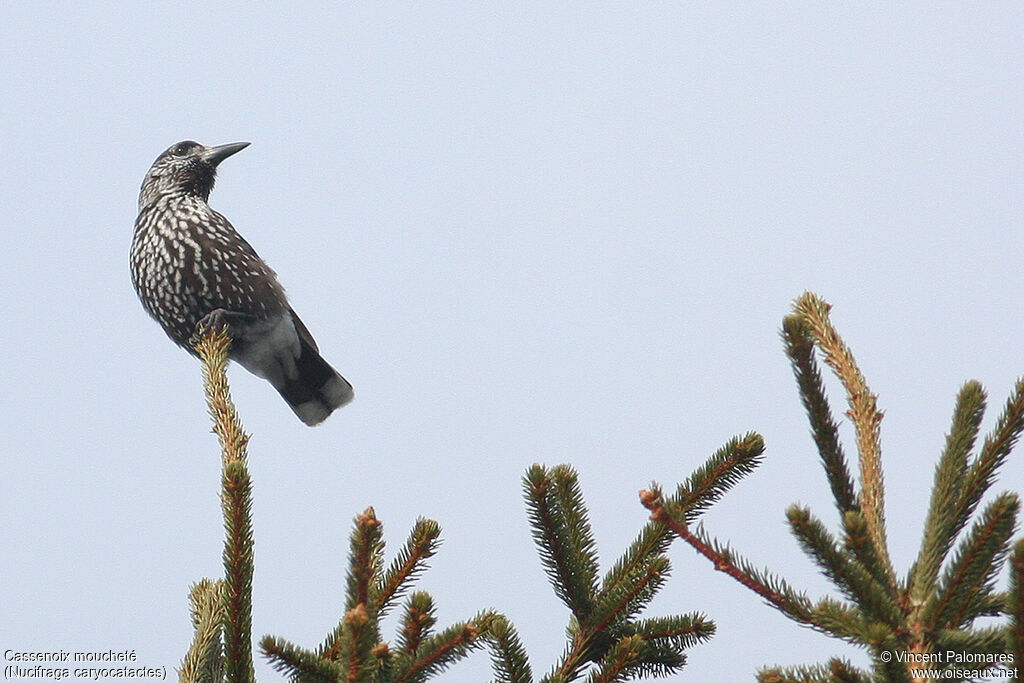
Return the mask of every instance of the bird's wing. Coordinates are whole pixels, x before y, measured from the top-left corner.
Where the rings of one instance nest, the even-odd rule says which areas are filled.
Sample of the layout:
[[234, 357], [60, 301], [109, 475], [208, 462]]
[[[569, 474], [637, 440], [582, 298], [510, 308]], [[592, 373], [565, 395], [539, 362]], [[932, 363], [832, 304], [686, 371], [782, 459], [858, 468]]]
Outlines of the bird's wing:
[[293, 309], [289, 308], [290, 313], [299, 337], [303, 344], [308, 346], [318, 353], [319, 351], [317, 345], [311, 334]]

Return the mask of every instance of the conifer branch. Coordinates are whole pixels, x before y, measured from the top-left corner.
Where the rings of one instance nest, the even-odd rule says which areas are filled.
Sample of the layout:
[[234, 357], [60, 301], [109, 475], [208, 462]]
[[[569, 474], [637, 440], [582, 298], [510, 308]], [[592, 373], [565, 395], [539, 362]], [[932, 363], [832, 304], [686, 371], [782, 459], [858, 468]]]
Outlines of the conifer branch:
[[685, 650], [700, 642], [708, 641], [715, 633], [715, 624], [699, 614], [691, 614], [669, 617], [660, 617], [629, 622], [615, 632], [622, 632], [623, 637], [641, 637], [645, 646], [639, 651], [639, 656], [629, 671], [630, 677], [647, 676], [668, 676], [679, 671], [686, 664]]
[[222, 505], [226, 535], [223, 559], [225, 569], [224, 594], [224, 673], [226, 683], [252, 683], [254, 679], [251, 634], [251, 600], [253, 569], [253, 547], [251, 513], [251, 484], [246, 463], [246, 449], [249, 437], [243, 431], [231, 399], [226, 374], [230, 338], [225, 330], [207, 328], [202, 331], [196, 348], [203, 365], [204, 386], [209, 410], [222, 450]]
[[421, 591], [411, 595], [407, 603], [399, 636], [398, 651], [413, 656], [418, 652], [422, 640], [430, 635], [432, 628], [436, 623], [435, 608], [433, 600], [429, 594]]
[[593, 670], [587, 678], [588, 683], [610, 683], [625, 680], [630, 669], [638, 663], [646, 647], [645, 643], [642, 637], [634, 635], [621, 638], [610, 648], [601, 660], [597, 669]]
[[399, 599], [420, 574], [428, 568], [426, 560], [433, 556], [440, 544], [440, 527], [434, 520], [419, 518], [416, 523], [405, 545], [396, 557], [385, 574], [381, 577], [376, 589], [376, 609], [378, 614], [383, 616], [395, 601]]
[[225, 642], [225, 673], [227, 683], [251, 683], [254, 679], [251, 639], [251, 604], [253, 564], [251, 521], [251, 485], [245, 461], [234, 460], [225, 463], [223, 477], [223, 504], [227, 536], [224, 552], [226, 599]]
[[466, 655], [470, 650], [479, 648], [483, 643], [479, 642], [481, 631], [481, 625], [478, 620], [486, 616], [481, 614], [477, 619], [454, 625], [437, 634], [431, 636], [423, 640], [417, 649], [417, 657], [404, 668], [395, 672], [392, 683], [410, 683], [423, 680], [445, 669], [458, 659]]
[[383, 544], [381, 526], [372, 507], [368, 507], [364, 512], [356, 516], [350, 540], [349, 565], [347, 577], [347, 597], [345, 605], [346, 611], [345, 615], [320, 648], [321, 656], [331, 660], [337, 660], [342, 652], [349, 652], [353, 643], [353, 635], [351, 618], [355, 609], [361, 606], [363, 612], [367, 612], [367, 605], [376, 606], [376, 600], [371, 598], [371, 591], [379, 574], [382, 563]]
[[884, 503], [884, 485], [881, 464], [880, 439], [880, 426], [883, 415], [877, 408], [877, 398], [870, 390], [850, 351], [833, 326], [829, 318], [830, 306], [814, 294], [807, 292], [794, 303], [794, 312], [800, 316], [828, 364], [846, 389], [850, 416], [855, 427], [860, 465], [861, 485], [859, 503], [868, 526], [869, 534], [875, 546], [875, 551], [882, 562], [890, 583], [894, 576], [886, 539]]
[[[668, 545], [670, 530], [658, 521], [649, 522], [597, 588], [598, 563], [584, 502], [575, 471], [564, 465], [549, 469], [536, 464], [527, 471], [523, 487], [538, 550], [556, 593], [570, 609], [569, 642], [562, 656], [547, 675], [541, 679], [542, 683], [569, 683], [587, 672], [588, 680], [623, 680], [643, 675], [665, 675], [678, 669], [686, 661], [682, 650], [695, 642], [711, 637], [715, 626], [697, 617], [673, 617], [660, 621], [635, 621], [635, 617], [646, 607], [666, 581], [671, 565], [662, 552]], [[751, 434], [743, 440], [736, 440], [718, 453], [715, 461], [693, 480], [700, 483], [672, 498], [678, 507], [694, 515], [693, 509], [704, 507], [756, 465], [761, 446], [760, 437]], [[688, 495], [683, 505], [676, 499]], [[645, 627], [662, 631], [646, 633]]]
[[373, 507], [368, 507], [365, 511], [356, 517], [351, 541], [348, 576], [348, 599], [346, 607], [349, 611], [362, 604], [365, 611], [367, 605], [377, 605], [370, 592], [374, 585], [374, 578], [379, 576], [381, 570], [383, 546], [381, 524], [377, 519]]
[[[660, 521], [726, 572], [799, 623], [868, 649], [874, 659], [871, 673], [864, 672], [835, 659], [826, 667], [762, 669], [759, 681], [850, 681], [909, 682], [913, 666], [932, 673], [951, 674], [959, 662], [919, 661], [914, 657], [952, 651], [1005, 662], [1011, 653], [1024, 648], [1013, 611], [1021, 612], [1019, 564], [1024, 562], [1024, 541], [1016, 548], [1009, 592], [994, 591], [995, 578], [1007, 555], [1019, 505], [1016, 493], [1002, 493], [985, 509], [966, 535], [962, 533], [1024, 429], [1024, 379], [1019, 380], [998, 422], [972, 461], [985, 406], [985, 392], [977, 382], [967, 382], [960, 390], [945, 447], [938, 465], [919, 555], [905, 579], [896, 580], [885, 539], [884, 497], [879, 444], [880, 411], [850, 352], [828, 320], [829, 305], [808, 292], [795, 303], [795, 314], [785, 319], [782, 334], [834, 498], [842, 514], [842, 546], [808, 509], [793, 505], [787, 513], [790, 525], [802, 548], [847, 599], [843, 602], [827, 597], [812, 605], [775, 578], [764, 576], [689, 525], [684, 508], [664, 498], [657, 487], [640, 495], [656, 521]], [[818, 347], [846, 390], [860, 457], [861, 490], [856, 499], [814, 358], [813, 347]], [[1011, 624], [972, 628], [979, 616], [997, 617], [1009, 614]], [[952, 559], [947, 558], [959, 537], [959, 543]]]
[[833, 658], [825, 665], [789, 667], [767, 667], [760, 670], [757, 675], [757, 682], [762, 683], [873, 683], [872, 677], [853, 666], [850, 662], [837, 658]]
[[606, 594], [619, 589], [620, 584], [628, 581], [633, 576], [648, 562], [651, 557], [663, 554], [671, 543], [672, 537], [669, 528], [659, 522], [650, 521], [642, 529], [636, 538], [603, 578], [601, 586], [601, 593]]
[[850, 510], [843, 516], [844, 542], [844, 548], [852, 553], [860, 567], [867, 571], [877, 584], [886, 588], [886, 592], [891, 600], [902, 603], [898, 588], [888, 583], [885, 569], [876, 552], [875, 544], [870, 536], [866, 521], [860, 510]]
[[666, 504], [679, 512], [686, 524], [691, 524], [705, 511], [743, 478], [749, 474], [763, 461], [764, 445], [763, 437], [751, 431], [742, 437], [735, 437], [720, 448], [682, 484], [678, 487], [674, 496], [667, 500]]
[[601, 648], [607, 648], [610, 642], [608, 631], [611, 623], [619, 618], [619, 611], [625, 609], [632, 600], [654, 594], [646, 590], [655, 578], [651, 572], [645, 572], [635, 580], [642, 585], [625, 582], [618, 585], [616, 594], [605, 596], [606, 604], [601, 605], [599, 614], [595, 609], [591, 623], [583, 624], [573, 617], [569, 629], [570, 641], [560, 661], [547, 676], [542, 679], [542, 683], [565, 683], [576, 679], [590, 662], [601, 660]]
[[840, 516], [852, 510], [859, 510], [854, 485], [839, 438], [838, 428], [825, 392], [823, 380], [814, 357], [814, 341], [804, 320], [798, 314], [784, 317], [782, 336], [792, 369], [797, 380], [800, 396], [810, 422], [812, 435], [818, 450]]
[[[943, 629], [935, 632], [934, 636], [935, 650], [942, 652], [952, 650], [956, 652], [981, 657], [987, 656], [994, 657], [1007, 654], [1006, 643], [1007, 628], [1000, 626], [990, 626], [985, 628], [967, 629]], [[991, 662], [997, 664], [1001, 662]]]
[[[924, 683], [924, 679], [918, 678], [912, 679], [907, 665], [897, 661], [895, 657], [888, 658], [888, 661], [881, 661], [876, 657], [874, 668], [875, 680], [887, 683]], [[875, 648], [879, 650], [888, 649], [890, 652], [899, 650], [894, 646], [888, 648]]]
[[566, 465], [559, 465], [550, 470], [554, 499], [564, 521], [574, 569], [579, 575], [580, 590], [589, 597], [596, 593], [598, 578], [598, 562], [595, 548], [596, 544], [591, 530], [586, 507], [579, 484], [578, 475], [574, 469]]
[[[679, 485], [674, 496], [662, 502], [685, 517], [687, 523], [691, 523], [735, 484], [757, 467], [763, 461], [764, 443], [760, 435], [752, 432], [740, 437], [734, 438], [719, 449], [685, 482]], [[652, 518], [625, 552], [603, 578], [601, 592], [606, 595], [618, 589], [619, 584], [636, 575], [637, 569], [652, 557], [664, 553], [672, 541], [671, 531], [668, 526]]]
[[954, 557], [939, 583], [936, 598], [925, 610], [925, 621], [931, 629], [958, 628], [968, 626], [978, 614], [979, 598], [984, 598], [992, 589], [992, 583], [1008, 549], [1008, 542], [1014, 530], [1019, 503], [1016, 494], [1004, 493], [995, 499], [986, 509], [967, 537], [963, 539]]
[[520, 639], [514, 627], [503, 615], [494, 614], [490, 626], [482, 635], [490, 645], [492, 653], [492, 665], [495, 675], [495, 683], [533, 683], [532, 673], [527, 655]]
[[629, 680], [647, 677], [666, 677], [678, 672], [687, 664], [687, 656], [681, 650], [656, 641], [650, 641], [644, 638], [644, 647], [640, 652], [637, 660], [627, 671], [622, 680]]
[[995, 427], [985, 440], [979, 454], [968, 468], [963, 480], [960, 498], [955, 507], [954, 523], [955, 533], [959, 533], [966, 525], [981, 499], [990, 487], [997, 472], [1016, 443], [1024, 427], [1024, 378], [1020, 378], [1017, 382]]
[[425, 592], [414, 592], [408, 597], [400, 623], [397, 646], [394, 650], [380, 638], [381, 605], [386, 607], [407, 589], [439, 543], [439, 529], [435, 521], [418, 519], [404, 548], [385, 571], [383, 559], [384, 544], [381, 525], [371, 507], [355, 518], [350, 538], [349, 570], [346, 585], [346, 614], [316, 652], [301, 649], [283, 640], [266, 637], [261, 642], [264, 652], [279, 670], [289, 673], [297, 683], [415, 683], [427, 680], [470, 652], [490, 643], [499, 683], [530, 683], [528, 665], [516, 632], [503, 616], [494, 612], [483, 612], [472, 620], [435, 633], [436, 616], [432, 598]]
[[570, 641], [560, 660], [547, 675], [542, 678], [540, 683], [565, 683], [576, 680], [590, 661], [595, 660], [593, 633], [582, 630], [574, 618], [570, 622], [570, 626], [567, 630], [570, 636]]
[[811, 619], [810, 606], [804, 597], [798, 595], [778, 579], [762, 579], [750, 566], [742, 566], [735, 561], [730, 551], [722, 548], [691, 532], [685, 521], [669, 513], [659, 489], [640, 491], [641, 502], [651, 513], [651, 519], [668, 527], [698, 552], [712, 562], [716, 570], [721, 571], [759, 595], [765, 600], [796, 620], [812, 625]]
[[[533, 465], [528, 471], [523, 481], [523, 488], [529, 504], [530, 520], [536, 544], [547, 573], [558, 596], [581, 622], [586, 620], [593, 608], [593, 589], [591, 576], [592, 558], [587, 556], [587, 548], [578, 545], [580, 539], [574, 537], [566, 511], [561, 504], [563, 496], [559, 494], [559, 482], [575, 476], [567, 466], [553, 468], [550, 472], [541, 465]], [[581, 519], [585, 524], [585, 511], [578, 515], [577, 524]]]
[[1008, 593], [994, 590], [983, 596], [979, 596], [977, 608], [977, 617], [996, 617], [1009, 614], [1008, 601]]
[[347, 646], [344, 650], [344, 658], [337, 659], [343, 668], [344, 680], [354, 683], [369, 680], [377, 664], [376, 659], [372, 654], [379, 641], [376, 635], [376, 624], [367, 611], [364, 603], [359, 603], [345, 613], [344, 624], [345, 638]]
[[192, 586], [189, 596], [190, 609], [194, 631], [194, 639], [182, 662], [182, 666], [179, 672], [179, 683], [220, 683], [223, 679], [223, 653], [222, 646], [224, 610], [222, 586], [220, 582], [204, 579]]
[[824, 597], [813, 605], [807, 624], [816, 630], [854, 644], [875, 643], [879, 642], [891, 633], [887, 628], [878, 628], [876, 624], [871, 623], [855, 608], [828, 597]]
[[298, 647], [282, 639], [275, 638], [271, 636], [265, 636], [260, 643], [261, 650], [264, 656], [268, 658], [274, 669], [284, 674], [294, 681], [303, 681], [303, 683], [336, 683], [342, 680], [344, 673], [341, 667], [336, 663], [319, 656], [315, 653]]
[[709, 640], [716, 632], [715, 624], [704, 615], [699, 613], [668, 617], [657, 617], [634, 621], [628, 627], [625, 633], [641, 635], [648, 642], [668, 642], [679, 649], [687, 649], [698, 643]]
[[970, 454], [975, 444], [986, 405], [985, 391], [977, 381], [964, 383], [958, 395], [951, 427], [944, 450], [936, 468], [928, 515], [918, 561], [911, 569], [908, 581], [911, 600], [914, 604], [922, 604], [935, 585], [940, 569], [963, 523], [959, 524], [955, 512], [962, 495], [962, 487], [967, 471]]
[[670, 571], [670, 563], [667, 557], [655, 555], [632, 580], [616, 585], [611, 592], [599, 595], [593, 612], [584, 627], [596, 634], [605, 631], [613, 624], [628, 620], [634, 616], [647, 606], [657, 592], [664, 584]]
[[217, 436], [222, 450], [222, 456], [225, 461], [246, 461], [246, 448], [249, 438], [244, 432], [231, 398], [226, 372], [228, 361], [228, 352], [231, 341], [225, 329], [206, 328], [202, 332], [195, 348], [202, 362], [203, 381], [209, 414], [213, 422], [213, 430]]
[[852, 601], [867, 615], [890, 626], [897, 635], [904, 635], [903, 616], [897, 607], [895, 600], [896, 596], [893, 587], [880, 584], [861, 564], [840, 550], [832, 536], [820, 521], [813, 517], [809, 509], [793, 505], [786, 513], [792, 531], [803, 549], [816, 562], [823, 573]]
[[1010, 566], [1010, 588], [1007, 595], [1006, 604], [1006, 610], [1010, 617], [1010, 625], [1007, 631], [1007, 651], [1013, 654], [1015, 663], [1019, 667], [1024, 666], [1024, 538], [1016, 542], [1013, 549]]

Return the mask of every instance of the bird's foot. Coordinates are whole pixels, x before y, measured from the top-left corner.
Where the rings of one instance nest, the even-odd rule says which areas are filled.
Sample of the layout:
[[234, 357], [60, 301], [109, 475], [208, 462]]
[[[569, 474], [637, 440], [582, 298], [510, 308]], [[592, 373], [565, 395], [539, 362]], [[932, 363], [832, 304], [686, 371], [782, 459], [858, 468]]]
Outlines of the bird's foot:
[[243, 337], [248, 326], [257, 320], [256, 316], [245, 313], [228, 311], [224, 309], [216, 309], [206, 315], [197, 323], [194, 335], [190, 341], [194, 345], [207, 330], [224, 331], [232, 341], [238, 341]]
[[208, 331], [222, 331], [226, 332], [229, 338], [233, 337], [230, 325], [228, 319], [229, 313], [223, 309], [217, 309], [205, 315], [196, 325], [195, 331], [190, 340], [190, 345], [194, 347], [198, 344], [202, 336]]

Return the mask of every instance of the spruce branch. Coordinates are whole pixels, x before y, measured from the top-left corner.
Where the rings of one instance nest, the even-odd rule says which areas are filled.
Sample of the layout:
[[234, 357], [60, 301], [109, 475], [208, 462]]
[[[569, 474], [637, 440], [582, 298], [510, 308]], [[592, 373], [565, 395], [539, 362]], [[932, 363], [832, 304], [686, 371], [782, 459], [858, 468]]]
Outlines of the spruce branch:
[[989, 627], [970, 629], [945, 629], [934, 632], [935, 650], [941, 652], [952, 651], [977, 657], [996, 657], [1007, 654], [1006, 641], [1007, 629], [1001, 626], [989, 626]]
[[384, 616], [396, 600], [400, 599], [420, 574], [428, 568], [426, 561], [435, 554], [440, 544], [440, 527], [434, 520], [420, 518], [416, 522], [405, 545], [399, 552], [385, 573], [381, 577], [375, 589], [376, 595], [376, 608], [379, 615]]
[[[760, 435], [752, 432], [732, 439], [713, 454], [711, 458], [678, 487], [674, 496], [666, 500], [659, 492], [663, 505], [670, 507], [684, 517], [690, 524], [740, 480], [755, 469], [763, 461], [764, 443]], [[604, 595], [618, 590], [621, 583], [637, 575], [638, 568], [648, 562], [650, 557], [664, 553], [672, 541], [671, 528], [653, 517], [644, 527], [624, 554], [615, 562], [602, 581], [601, 591]]]
[[596, 601], [595, 608], [586, 623], [582, 625], [596, 633], [604, 632], [614, 625], [630, 620], [646, 607], [665, 583], [670, 572], [670, 562], [666, 556], [655, 556], [632, 577], [626, 581], [616, 585], [610, 592], [601, 592]]
[[1014, 546], [1010, 564], [1010, 587], [1006, 601], [1006, 610], [1010, 617], [1010, 625], [1007, 631], [1007, 651], [1013, 654], [1015, 663], [1019, 667], [1024, 666], [1024, 538], [1016, 542]]
[[579, 484], [578, 475], [574, 469], [566, 465], [559, 465], [550, 471], [554, 498], [565, 524], [574, 567], [578, 571], [582, 590], [588, 595], [593, 595], [597, 591], [598, 575], [598, 564], [595, 541], [591, 529], [587, 510]]
[[601, 659], [597, 668], [592, 671], [587, 679], [587, 683], [614, 683], [618, 681], [626, 680], [628, 672], [637, 664], [647, 648], [647, 646], [642, 637], [634, 635], [621, 638], [611, 647]]
[[797, 315], [788, 315], [783, 320], [782, 337], [798, 386], [801, 399], [810, 422], [812, 435], [818, 450], [840, 516], [852, 510], [859, 510], [855, 489], [839, 437], [838, 428], [825, 392], [824, 384], [814, 356], [814, 341], [803, 318]]
[[757, 433], [751, 432], [741, 437], [735, 437], [720, 448], [682, 484], [678, 487], [676, 493], [664, 503], [678, 512], [687, 524], [691, 524], [716, 501], [746, 476], [750, 474], [763, 460], [764, 444], [763, 438]]
[[855, 607], [825, 596], [814, 605], [807, 624], [816, 630], [855, 645], [866, 645], [879, 650], [893, 635], [888, 627], [871, 620]]
[[1015, 494], [1005, 493], [995, 499], [985, 510], [970, 532], [962, 541], [953, 559], [938, 584], [935, 598], [924, 610], [925, 623], [932, 629], [967, 627], [979, 614], [978, 607], [986, 604], [981, 600], [991, 593], [994, 579], [1008, 550], [1008, 542], [1014, 531], [1019, 502]]
[[345, 680], [354, 683], [367, 682], [371, 680], [376, 669], [377, 662], [372, 653], [379, 642], [375, 621], [367, 611], [364, 603], [359, 603], [345, 613], [344, 621], [344, 633], [347, 646], [344, 651], [344, 657], [338, 660], [342, 666]]
[[209, 412], [222, 450], [222, 505], [226, 535], [223, 559], [225, 569], [224, 594], [224, 675], [226, 683], [252, 683], [254, 679], [251, 634], [251, 602], [253, 567], [253, 546], [251, 512], [251, 483], [246, 463], [246, 449], [249, 438], [243, 431], [232, 401], [226, 375], [230, 338], [224, 329], [207, 328], [201, 331], [196, 348], [202, 362], [204, 385]]
[[894, 575], [886, 541], [883, 474], [881, 469], [880, 426], [883, 415], [877, 407], [877, 398], [870, 390], [851, 352], [832, 324], [829, 317], [830, 305], [808, 291], [794, 302], [794, 313], [801, 318], [824, 357], [825, 361], [833, 370], [847, 391], [848, 413], [854, 424], [859, 457], [861, 484], [859, 505], [864, 515], [875, 550], [885, 569], [891, 583]]
[[908, 582], [912, 604], [922, 604], [935, 585], [939, 571], [963, 524], [956, 515], [971, 452], [975, 444], [986, 405], [986, 394], [979, 382], [972, 381], [964, 384], [958, 394], [950, 431], [946, 439], [946, 445], [936, 468], [928, 515], [918, 561], [910, 570]]
[[[685, 663], [684, 648], [712, 635], [714, 625], [699, 618], [680, 616], [661, 621], [636, 621], [667, 580], [671, 565], [663, 553], [669, 540], [669, 531], [662, 523], [650, 521], [597, 587], [598, 563], [585, 505], [575, 470], [565, 465], [548, 468], [534, 464], [524, 476], [523, 488], [537, 550], [557, 596], [569, 607], [571, 613], [566, 650], [541, 683], [566, 683], [586, 674], [591, 681], [620, 680], [647, 675], [668, 675]], [[717, 460], [693, 488], [678, 495], [689, 495], [684, 504], [675, 503], [690, 512], [705, 507], [755, 464], [760, 452], [760, 438], [753, 434], [722, 449]], [[662, 631], [648, 633], [646, 627]]]
[[979, 597], [977, 607], [977, 617], [998, 617], [1010, 613], [1008, 606], [1008, 593], [994, 590], [984, 595]]
[[650, 558], [664, 553], [670, 544], [672, 539], [670, 531], [665, 525], [655, 521], [649, 521], [623, 554], [606, 574], [601, 584], [601, 591], [604, 595], [620, 589], [621, 584], [627, 583], [649, 562]]
[[843, 516], [844, 542], [844, 548], [850, 552], [860, 567], [867, 571], [879, 586], [885, 587], [885, 592], [890, 599], [897, 602], [901, 601], [897, 587], [887, 583], [885, 568], [877, 554], [875, 545], [869, 534], [868, 525], [861, 511], [857, 510], [850, 510]]
[[699, 613], [693, 613], [684, 615], [643, 619], [631, 622], [625, 630], [628, 635], [636, 634], [642, 636], [648, 643], [667, 643], [680, 650], [685, 650], [699, 643], [709, 640], [716, 632], [715, 624], [704, 615]]
[[904, 631], [903, 616], [896, 604], [896, 595], [892, 587], [880, 584], [858, 561], [842, 551], [824, 525], [812, 515], [808, 508], [794, 505], [787, 510], [787, 517], [792, 531], [803, 549], [818, 565], [823, 574], [829, 578], [845, 596], [857, 605], [863, 613], [888, 625], [898, 634]]
[[583, 673], [590, 662], [600, 659], [600, 654], [596, 652], [597, 646], [594, 633], [582, 630], [575, 618], [571, 618], [567, 632], [569, 636], [569, 642], [562, 656], [549, 673], [542, 677], [540, 683], [567, 683], [575, 680]]
[[489, 626], [483, 634], [484, 639], [489, 643], [492, 654], [491, 658], [493, 670], [495, 674], [495, 683], [532, 683], [533, 679], [531, 669], [527, 655], [514, 626], [502, 615], [494, 614]]
[[958, 534], [966, 525], [981, 499], [991, 486], [997, 472], [1016, 443], [1024, 427], [1024, 377], [1016, 382], [1013, 392], [1009, 398], [992, 431], [986, 438], [978, 455], [970, 464], [964, 477], [960, 497], [955, 507], [954, 528]]
[[662, 643], [652, 642], [644, 639], [644, 647], [640, 650], [638, 659], [626, 670], [622, 680], [628, 680], [652, 677], [667, 677], [682, 670], [687, 662], [687, 655], [677, 648], [669, 647]]
[[712, 562], [716, 570], [723, 572], [762, 597], [766, 601], [798, 621], [811, 625], [811, 608], [807, 598], [790, 589], [781, 579], [764, 575], [742, 560], [737, 560], [730, 549], [721, 546], [697, 533], [691, 531], [685, 520], [669, 511], [660, 489], [640, 491], [641, 502], [651, 513], [652, 520], [666, 526], [698, 552]]
[[355, 615], [367, 612], [367, 605], [376, 606], [375, 596], [370, 595], [379, 576], [382, 565], [383, 542], [381, 525], [372, 507], [368, 507], [364, 512], [356, 516], [350, 538], [349, 564], [347, 576], [347, 598], [345, 604], [346, 612], [338, 625], [321, 646], [320, 652], [326, 659], [337, 660], [342, 652], [351, 652], [353, 647], [372, 648], [379, 639], [379, 632], [364, 637], [358, 644], [353, 641], [354, 633], [353, 628]]
[[652, 676], [661, 677], [668, 676], [681, 670], [687, 660], [685, 651], [698, 643], [709, 640], [715, 633], [715, 624], [699, 613], [667, 617], [660, 617], [631, 621], [616, 631], [622, 633], [622, 637], [640, 637], [645, 645], [639, 652], [639, 656], [627, 670], [629, 677]]
[[[887, 661], [883, 661], [876, 656], [873, 667], [873, 671], [875, 680], [882, 681], [886, 683], [923, 683], [924, 679], [918, 677], [912, 679], [907, 664], [899, 663], [894, 656]], [[889, 651], [895, 651], [895, 648], [889, 647]]]
[[578, 620], [585, 621], [592, 611], [596, 579], [595, 560], [593, 556], [593, 541], [589, 537], [589, 528], [582, 534], [578, 527], [587, 525], [585, 509], [573, 511], [563, 507], [567, 497], [572, 500], [572, 494], [562, 490], [576, 478], [575, 472], [567, 466], [556, 467], [549, 470], [540, 465], [534, 465], [528, 469], [523, 481], [524, 494], [527, 498], [533, 535], [543, 564], [557, 595], [569, 608]]
[[482, 627], [486, 628], [489, 614], [485, 613], [467, 622], [456, 624], [437, 634], [424, 638], [416, 649], [416, 657], [400, 668], [396, 664], [396, 670], [391, 683], [415, 683], [425, 680], [442, 671], [459, 659], [465, 656], [472, 650], [480, 648], [484, 643], [480, 641]]
[[345, 683], [417, 683], [434, 677], [460, 658], [485, 645], [491, 645], [497, 680], [512, 683], [529, 683], [529, 667], [515, 631], [503, 616], [494, 612], [482, 612], [473, 619], [438, 632], [434, 630], [437, 621], [433, 599], [423, 591], [413, 592], [406, 600], [395, 649], [381, 639], [380, 626], [383, 611], [408, 589], [440, 542], [438, 525], [431, 520], [418, 519], [405, 545], [385, 571], [382, 525], [371, 506], [355, 518], [350, 538], [349, 565], [345, 599], [346, 611], [339, 623], [315, 652], [301, 649], [284, 640], [266, 637], [261, 641], [264, 652], [279, 670], [286, 672], [297, 681]]
[[[608, 676], [610, 671], [619, 671], [618, 666], [623, 651], [609, 659], [609, 647], [619, 647], [613, 633], [623, 633], [643, 637], [641, 624], [632, 621], [632, 617], [647, 606], [656, 593], [664, 584], [669, 571], [668, 558], [658, 555], [650, 558], [646, 564], [636, 566], [631, 575], [612, 585], [608, 591], [602, 591], [595, 602], [595, 608], [586, 622], [580, 622], [574, 618], [570, 627], [570, 642], [560, 662], [543, 681], [560, 682], [574, 680], [590, 661], [605, 661], [602, 676]], [[671, 648], [672, 643], [668, 636], [663, 636], [665, 646], [655, 654], [664, 658], [664, 650], [670, 647], [674, 653], [672, 662], [682, 656], [681, 648]], [[706, 633], [709, 638], [715, 627], [709, 622], [694, 630], [698, 636]]]
[[179, 683], [220, 683], [223, 679], [223, 622], [224, 616], [222, 583], [208, 579], [203, 579], [192, 586], [189, 595], [190, 609], [194, 631], [194, 639], [183, 660], [179, 675]]
[[[886, 537], [880, 445], [881, 412], [849, 350], [829, 320], [829, 305], [809, 292], [794, 302], [794, 313], [783, 321], [782, 336], [811, 427], [811, 431], [841, 518], [842, 538], [838, 539], [806, 507], [791, 506], [787, 513], [789, 524], [804, 553], [812, 559], [845, 599], [823, 598], [812, 604], [780, 579], [759, 571], [690, 524], [686, 497], [690, 484], [681, 485], [676, 495], [667, 499], [657, 485], [641, 493], [641, 501], [651, 512], [652, 523], [663, 525], [728, 574], [798, 623], [867, 649], [874, 660], [870, 673], [833, 658], [826, 666], [762, 669], [759, 681], [849, 681], [910, 682], [912, 667], [923, 671], [914, 683], [936, 672], [947, 678], [958, 665], [917, 657], [950, 651], [1005, 658], [1021, 649], [1021, 569], [1024, 541], [1017, 545], [1011, 563], [1011, 588], [1006, 594], [995, 591], [995, 580], [1009, 552], [1019, 506], [1018, 495], [1006, 492], [996, 497], [967, 529], [982, 499], [1024, 429], [1024, 379], [1019, 380], [993, 430], [973, 457], [985, 408], [986, 394], [978, 382], [968, 382], [961, 387], [942, 455], [938, 463], [919, 555], [905, 578], [897, 580], [889, 556]], [[815, 358], [815, 347], [843, 384], [855, 429], [860, 468], [860, 492], [851, 480]], [[977, 618], [1010, 616], [1009, 624], [975, 628]]]
[[370, 589], [375, 588], [374, 579], [379, 576], [383, 565], [383, 540], [381, 524], [376, 517], [373, 507], [369, 507], [355, 518], [354, 530], [351, 536], [348, 576], [348, 599], [345, 606], [349, 611], [360, 605], [366, 606], [372, 604], [377, 606]]
[[344, 671], [337, 663], [319, 656], [314, 652], [300, 648], [282, 639], [266, 636], [260, 642], [261, 652], [267, 657], [274, 669], [286, 675], [292, 680], [307, 683], [336, 683], [343, 680]]
[[232, 401], [226, 371], [231, 340], [226, 330], [221, 328], [204, 328], [195, 347], [202, 363], [203, 382], [209, 413], [213, 422], [213, 430], [217, 436], [222, 450], [222, 456], [225, 461], [246, 461], [246, 448], [249, 438], [244, 432]]
[[873, 683], [871, 676], [855, 667], [848, 661], [834, 657], [825, 665], [790, 667], [767, 667], [760, 670], [757, 675], [757, 682], [762, 683]]
[[227, 683], [250, 683], [254, 678], [251, 639], [251, 606], [253, 563], [251, 515], [251, 485], [245, 461], [234, 460], [225, 463], [223, 475], [223, 493], [222, 498], [227, 536], [223, 556], [225, 571], [226, 602], [225, 639], [225, 671]]
[[437, 620], [433, 600], [429, 594], [420, 591], [411, 595], [407, 603], [399, 636], [398, 651], [413, 657], [418, 651], [422, 640], [430, 635]]

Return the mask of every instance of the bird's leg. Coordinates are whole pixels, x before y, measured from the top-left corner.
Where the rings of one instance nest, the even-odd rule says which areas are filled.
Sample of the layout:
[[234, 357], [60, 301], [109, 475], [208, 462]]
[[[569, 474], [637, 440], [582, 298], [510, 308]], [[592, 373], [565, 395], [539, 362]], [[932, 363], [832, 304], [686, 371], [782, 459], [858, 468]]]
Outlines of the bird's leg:
[[257, 318], [250, 314], [228, 311], [224, 309], [216, 309], [206, 315], [197, 323], [195, 333], [190, 341], [194, 347], [205, 330], [224, 330], [232, 341], [241, 337], [243, 328], [251, 323]]

